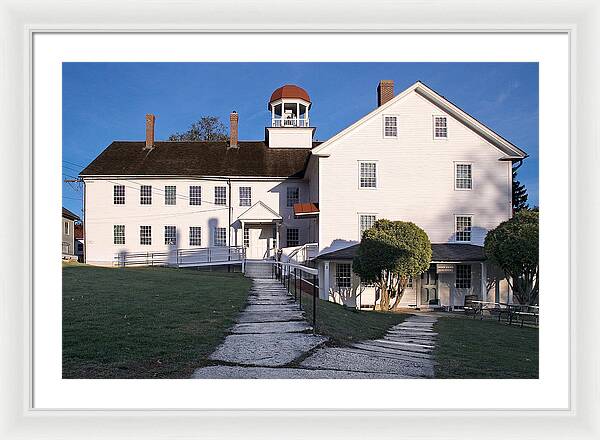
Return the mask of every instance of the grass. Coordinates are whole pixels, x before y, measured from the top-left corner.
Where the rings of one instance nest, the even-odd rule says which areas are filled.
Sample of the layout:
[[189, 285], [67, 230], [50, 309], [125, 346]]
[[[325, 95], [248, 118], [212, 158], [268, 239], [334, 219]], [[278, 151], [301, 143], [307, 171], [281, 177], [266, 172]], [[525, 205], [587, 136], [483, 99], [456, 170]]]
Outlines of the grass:
[[538, 355], [538, 329], [508, 325], [494, 320], [484, 320], [465, 318], [441, 317], [433, 327], [438, 333], [438, 346], [436, 350], [436, 359], [435, 374], [436, 378], [538, 378], [539, 374]]
[[[318, 333], [330, 337], [330, 341], [335, 345], [347, 345], [362, 340], [382, 338], [391, 327], [403, 321], [407, 315], [374, 311], [362, 311], [323, 300], [317, 299], [316, 327]], [[308, 322], [312, 324], [313, 300], [312, 295], [303, 294], [302, 303]]]
[[207, 364], [206, 358], [224, 338], [226, 330], [232, 325], [235, 317], [245, 306], [250, 281], [240, 274], [161, 268], [140, 268], [122, 269], [102, 268], [76, 264], [64, 264], [63, 269], [63, 378], [189, 378], [194, 369]]

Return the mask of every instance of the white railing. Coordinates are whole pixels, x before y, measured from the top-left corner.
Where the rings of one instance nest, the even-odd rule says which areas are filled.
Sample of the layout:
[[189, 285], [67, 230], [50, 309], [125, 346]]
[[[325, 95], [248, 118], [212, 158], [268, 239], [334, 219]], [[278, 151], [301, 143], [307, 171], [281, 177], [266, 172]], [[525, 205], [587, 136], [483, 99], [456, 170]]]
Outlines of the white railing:
[[150, 252], [136, 252], [134, 253], [124, 252], [117, 254], [114, 258], [114, 265], [119, 267], [136, 266], [161, 266], [184, 267], [191, 267], [207, 265], [228, 264], [242, 264], [245, 258], [245, 248], [241, 247], [226, 247], [191, 248], [193, 249], [175, 249], [171, 251]]
[[308, 118], [272, 118], [272, 127], [309, 127], [310, 122]]
[[314, 258], [318, 255], [318, 243], [307, 243], [292, 251], [287, 257], [288, 261], [298, 264], [299, 263], [304, 263]]

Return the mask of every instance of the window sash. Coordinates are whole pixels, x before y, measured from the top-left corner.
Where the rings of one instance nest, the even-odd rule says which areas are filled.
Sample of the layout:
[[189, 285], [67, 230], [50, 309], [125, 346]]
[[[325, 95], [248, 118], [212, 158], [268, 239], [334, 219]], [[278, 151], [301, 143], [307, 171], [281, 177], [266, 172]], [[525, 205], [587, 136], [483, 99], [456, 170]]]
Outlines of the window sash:
[[339, 288], [351, 288], [351, 265], [346, 263], [337, 263], [336, 266], [336, 286]]
[[165, 226], [164, 229], [164, 244], [167, 245], [176, 245], [176, 227], [174, 226]]
[[460, 264], [456, 266], [456, 273], [455, 288], [472, 288], [472, 274], [471, 265], [464, 265]]
[[291, 247], [298, 246], [299, 244], [299, 229], [297, 228], [288, 228], [286, 232], [286, 241], [287, 247]]
[[395, 116], [384, 116], [384, 137], [397, 137], [397, 117]]
[[148, 185], [141, 185], [140, 190], [140, 204], [144, 205], [148, 205], [152, 204], [152, 186]]
[[360, 162], [360, 188], [377, 188], [377, 164], [374, 162]]
[[226, 194], [226, 187], [220, 186], [214, 188], [214, 194], [215, 198], [214, 201], [215, 205], [226, 205], [227, 201]]
[[299, 188], [297, 187], [288, 187], [287, 190], [287, 204], [286, 202], [287, 207], [293, 207], [293, 205], [299, 203]]
[[117, 244], [124, 245], [125, 243], [125, 225], [113, 225], [113, 244], [119, 245]]
[[447, 117], [443, 116], [436, 116], [438, 117], [434, 117], [434, 137], [437, 138], [447, 138]]
[[202, 195], [202, 187], [200, 186], [190, 186], [189, 189], [189, 204], [192, 205], [201, 205]]
[[151, 245], [152, 243], [151, 226], [140, 226], [140, 245]]
[[215, 227], [214, 230], [214, 245], [217, 246], [227, 246], [226, 228]]
[[376, 216], [372, 214], [360, 214], [359, 220], [360, 236], [361, 239], [364, 232], [364, 231], [372, 227], [376, 220]]
[[201, 246], [201, 227], [195, 226], [189, 228], [189, 245], [192, 246]]
[[123, 185], [114, 185], [113, 190], [113, 202], [116, 206], [117, 205], [125, 204], [125, 186]]
[[472, 189], [472, 164], [455, 164], [455, 189]]
[[240, 187], [239, 190], [239, 202], [240, 206], [251, 206], [251, 187]]
[[471, 242], [472, 222], [472, 216], [456, 216], [456, 232], [455, 230], [456, 241], [463, 242]]
[[170, 186], [165, 186], [165, 205], [176, 205], [176, 186], [174, 186], [168, 185]]

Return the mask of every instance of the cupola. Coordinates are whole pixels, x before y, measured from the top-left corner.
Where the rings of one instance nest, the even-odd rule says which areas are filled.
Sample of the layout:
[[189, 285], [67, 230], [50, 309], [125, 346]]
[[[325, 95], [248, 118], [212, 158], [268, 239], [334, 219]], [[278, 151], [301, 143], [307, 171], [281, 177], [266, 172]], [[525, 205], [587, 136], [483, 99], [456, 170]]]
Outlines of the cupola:
[[307, 92], [302, 88], [296, 85], [290, 84], [286, 84], [273, 92], [268, 103], [268, 109], [271, 113], [271, 124], [266, 129], [266, 137], [268, 146], [272, 148], [311, 148], [314, 128], [310, 127], [309, 110], [311, 106], [310, 98]]

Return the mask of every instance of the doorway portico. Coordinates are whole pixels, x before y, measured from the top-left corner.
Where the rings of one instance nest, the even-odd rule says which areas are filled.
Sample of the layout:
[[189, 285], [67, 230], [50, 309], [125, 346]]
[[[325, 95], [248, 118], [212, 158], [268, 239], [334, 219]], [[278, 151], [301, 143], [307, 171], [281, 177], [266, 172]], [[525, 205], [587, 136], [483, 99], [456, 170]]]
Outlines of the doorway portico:
[[282, 220], [281, 216], [262, 202], [263, 201], [259, 201], [252, 206], [238, 217], [239, 224], [242, 232], [242, 245], [246, 250], [246, 259], [258, 260], [275, 257], [279, 244], [279, 230]]

